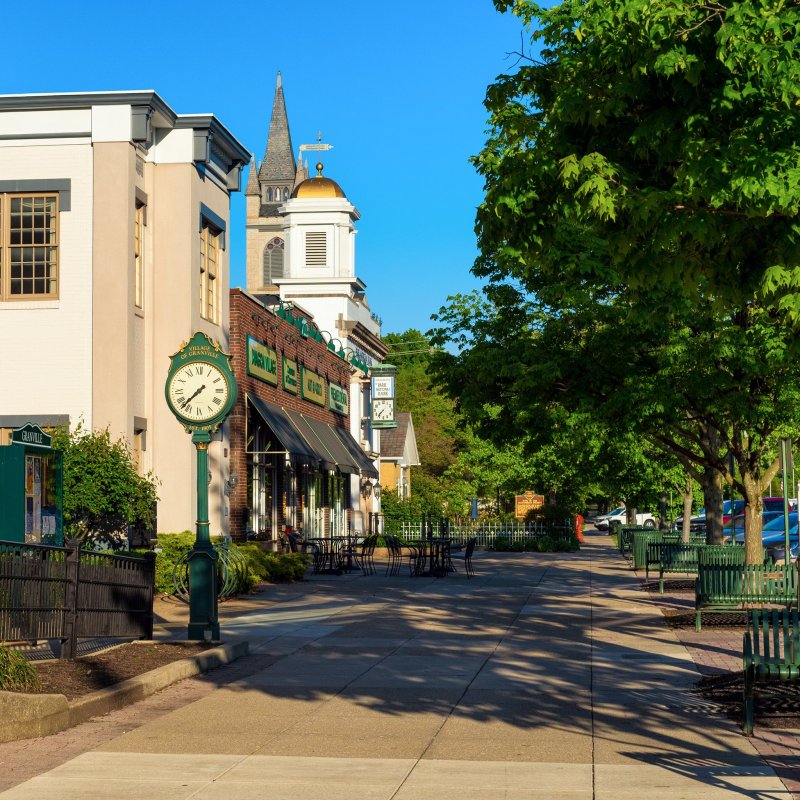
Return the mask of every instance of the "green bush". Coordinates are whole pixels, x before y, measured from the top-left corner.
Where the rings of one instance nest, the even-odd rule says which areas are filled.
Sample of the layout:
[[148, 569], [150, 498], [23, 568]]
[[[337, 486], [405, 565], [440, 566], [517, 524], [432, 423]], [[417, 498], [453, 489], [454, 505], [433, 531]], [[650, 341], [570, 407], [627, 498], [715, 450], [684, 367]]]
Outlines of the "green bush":
[[265, 552], [256, 544], [233, 545], [242, 552], [246, 559], [251, 573], [255, 582], [264, 581], [275, 583], [302, 581], [311, 562], [311, 555], [303, 553], [285, 553]]
[[[278, 553], [262, 551], [258, 544], [232, 544], [228, 547], [241, 553], [247, 562], [248, 574], [239, 587], [239, 592], [246, 593], [251, 591], [257, 582], [264, 581], [275, 583], [302, 581], [311, 562], [311, 555], [302, 553]], [[157, 592], [171, 594], [175, 591], [174, 576], [176, 566], [194, 545], [195, 534], [188, 531], [175, 534], [160, 534], [157, 542], [161, 552], [156, 552], [155, 577], [155, 588]], [[142, 555], [146, 550], [132, 550], [118, 553], [131, 556]]]
[[34, 690], [40, 687], [39, 677], [35, 669], [21, 653], [2, 646], [0, 646], [0, 690]]
[[499, 552], [571, 552], [579, 549], [579, 545], [575, 536], [564, 537], [544, 535], [539, 537], [525, 539], [521, 541], [512, 541], [510, 537], [504, 536], [499, 536], [494, 539], [492, 550]]

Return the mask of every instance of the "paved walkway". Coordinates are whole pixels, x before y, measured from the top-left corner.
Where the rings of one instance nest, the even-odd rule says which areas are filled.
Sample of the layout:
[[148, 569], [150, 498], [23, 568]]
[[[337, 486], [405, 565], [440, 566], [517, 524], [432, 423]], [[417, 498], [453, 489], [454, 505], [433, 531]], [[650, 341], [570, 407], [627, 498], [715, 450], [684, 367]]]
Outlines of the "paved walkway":
[[658, 800], [786, 799], [791, 795], [733, 722], [710, 710], [687, 691], [699, 677], [691, 658], [605, 535], [596, 535], [577, 554], [476, 554], [479, 577], [468, 582], [463, 575], [439, 579], [364, 577], [328, 578], [293, 587], [275, 587], [263, 608], [223, 620], [225, 639], [249, 639], [254, 654], [201, 680], [187, 681], [125, 711], [46, 739], [0, 745], [0, 763], [21, 782], [0, 795], [4, 800], [120, 798], [323, 800], [530, 799]]

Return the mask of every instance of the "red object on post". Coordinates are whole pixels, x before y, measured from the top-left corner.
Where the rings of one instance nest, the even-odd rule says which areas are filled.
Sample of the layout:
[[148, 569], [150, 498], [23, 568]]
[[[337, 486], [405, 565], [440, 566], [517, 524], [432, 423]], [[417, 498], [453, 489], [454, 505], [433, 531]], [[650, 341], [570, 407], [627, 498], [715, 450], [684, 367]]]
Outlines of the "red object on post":
[[585, 540], [582, 531], [584, 520], [582, 515], [579, 514], [575, 516], [575, 534], [579, 542], [584, 542]]

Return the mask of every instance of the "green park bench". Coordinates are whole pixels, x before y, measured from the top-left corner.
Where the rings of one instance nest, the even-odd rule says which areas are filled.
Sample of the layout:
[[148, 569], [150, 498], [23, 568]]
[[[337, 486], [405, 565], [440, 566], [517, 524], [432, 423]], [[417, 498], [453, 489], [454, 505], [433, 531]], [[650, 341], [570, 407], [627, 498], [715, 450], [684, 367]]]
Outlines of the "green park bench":
[[696, 539], [692, 538], [688, 544], [678, 541], [653, 542], [649, 544], [646, 568], [646, 577], [649, 578], [650, 567], [658, 568], [659, 576], [659, 591], [663, 595], [664, 589], [665, 574], [697, 575], [698, 566], [698, 551], [706, 547], [703, 536]]
[[756, 683], [794, 681], [800, 680], [800, 627], [797, 610], [753, 610], [749, 615], [748, 626], [743, 638], [744, 702], [743, 728], [746, 735], [752, 735], [753, 729], [754, 703], [753, 692]]
[[701, 554], [703, 562], [707, 564], [720, 564], [743, 565], [745, 561], [744, 548], [735, 544], [705, 545], [705, 534], [692, 534], [688, 544], [670, 539], [662, 542], [651, 542], [648, 546], [648, 552], [645, 577], [649, 578], [649, 569], [659, 567], [659, 592], [664, 593], [664, 574], [697, 575]]
[[[696, 564], [692, 569], [692, 559], [688, 556], [694, 554], [695, 563], [697, 548], [705, 545], [705, 534], [695, 534], [691, 535], [688, 543], [682, 542], [681, 533], [669, 532], [664, 532], [660, 540], [648, 541], [647, 546], [647, 555], [645, 561], [645, 573], [648, 580], [650, 571], [658, 569], [662, 578], [664, 572], [682, 572], [696, 574]], [[692, 548], [686, 550], [686, 555], [679, 555], [684, 550], [673, 550], [677, 547], [682, 548]], [[685, 570], [679, 568], [684, 561], [689, 568]], [[666, 561], [663, 556], [665, 552], [667, 553]]]
[[663, 533], [652, 527], [636, 526], [622, 526], [620, 536], [624, 543], [624, 548], [620, 547], [622, 553], [627, 556], [631, 555], [635, 568], [639, 563], [643, 568], [646, 549], [643, 553], [642, 548], [647, 546], [641, 543], [654, 535], [657, 541]]
[[798, 581], [796, 565], [777, 565], [771, 562], [760, 565], [741, 565], [704, 563], [707, 547], [699, 552], [698, 575], [696, 583], [695, 611], [696, 615], [696, 630], [701, 631], [701, 612], [736, 613], [757, 606], [783, 606], [787, 608], [797, 604]]

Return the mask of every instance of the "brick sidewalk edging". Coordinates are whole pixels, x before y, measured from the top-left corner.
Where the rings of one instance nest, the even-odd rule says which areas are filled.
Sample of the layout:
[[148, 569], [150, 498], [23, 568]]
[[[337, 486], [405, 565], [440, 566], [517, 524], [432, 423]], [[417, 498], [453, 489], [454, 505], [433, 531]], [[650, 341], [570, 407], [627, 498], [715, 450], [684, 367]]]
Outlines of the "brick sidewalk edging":
[[[676, 637], [686, 648], [701, 676], [720, 675], [742, 670], [742, 639], [745, 628], [727, 625], [715, 627], [706, 623], [698, 634], [693, 628], [671, 628]], [[800, 730], [756, 728], [750, 740], [757, 752], [774, 771], [785, 785], [793, 800], [800, 800]], [[693, 611], [693, 595], [686, 592], [669, 593], [668, 584], [664, 596], [654, 592], [648, 592], [662, 611], [669, 607], [685, 608]], [[641, 579], [644, 588], [645, 581]]]

